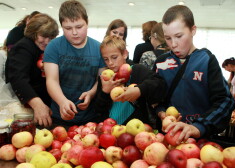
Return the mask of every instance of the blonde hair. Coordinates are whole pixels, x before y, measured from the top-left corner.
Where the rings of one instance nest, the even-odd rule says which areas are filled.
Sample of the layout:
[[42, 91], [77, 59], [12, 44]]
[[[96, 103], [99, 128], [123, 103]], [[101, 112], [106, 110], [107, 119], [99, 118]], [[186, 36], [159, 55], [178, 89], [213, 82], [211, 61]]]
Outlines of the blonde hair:
[[59, 19], [61, 26], [62, 24], [62, 22], [66, 19], [68, 19], [72, 21], [82, 18], [88, 25], [88, 17], [85, 7], [79, 2], [75, 0], [69, 0], [62, 3], [62, 4], [59, 11]]
[[55, 38], [58, 34], [59, 32], [58, 28], [58, 24], [56, 22], [53, 18], [46, 14], [38, 14], [31, 18], [25, 29], [24, 34], [27, 37], [34, 41], [37, 39], [37, 35], [43, 36], [44, 37], [48, 37], [51, 39]]
[[103, 48], [104, 49], [106, 47], [114, 47], [116, 48], [123, 54], [126, 49], [126, 44], [124, 40], [116, 36], [106, 36], [102, 42], [100, 46], [100, 48], [101, 52]]

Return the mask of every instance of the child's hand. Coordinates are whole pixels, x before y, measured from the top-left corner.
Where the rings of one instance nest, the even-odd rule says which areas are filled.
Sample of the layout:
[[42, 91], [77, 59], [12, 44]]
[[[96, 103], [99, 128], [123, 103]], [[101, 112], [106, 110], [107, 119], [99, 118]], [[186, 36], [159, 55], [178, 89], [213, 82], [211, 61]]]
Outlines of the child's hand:
[[91, 94], [88, 90], [87, 92], [83, 92], [79, 98], [80, 101], [81, 99], [81, 103], [77, 104], [77, 107], [81, 110], [86, 110], [90, 103], [92, 98]]
[[75, 115], [77, 112], [77, 110], [75, 105], [72, 101], [69, 100], [63, 101], [62, 105], [61, 103], [60, 105], [60, 110], [61, 118], [65, 120], [69, 120], [73, 119]]
[[135, 101], [140, 97], [141, 93], [139, 88], [137, 87], [126, 87], [125, 90], [125, 92], [119, 96], [117, 97], [115, 101], [120, 101], [124, 102], [126, 101], [133, 102]]
[[116, 75], [115, 73], [110, 79], [111, 80], [105, 81], [102, 76], [100, 76], [102, 85], [102, 91], [108, 94], [109, 94], [114, 87], [122, 85], [122, 84], [121, 82], [125, 79], [122, 79], [114, 80]]

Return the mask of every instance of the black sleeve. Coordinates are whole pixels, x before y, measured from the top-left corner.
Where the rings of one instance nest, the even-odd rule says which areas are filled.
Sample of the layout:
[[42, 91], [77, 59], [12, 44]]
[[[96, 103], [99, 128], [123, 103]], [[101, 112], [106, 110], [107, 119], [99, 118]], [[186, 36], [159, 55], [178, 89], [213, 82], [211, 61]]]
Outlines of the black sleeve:
[[138, 64], [140, 60], [141, 56], [141, 50], [139, 45], [138, 44], [135, 48], [134, 52], [133, 61], [135, 64]]

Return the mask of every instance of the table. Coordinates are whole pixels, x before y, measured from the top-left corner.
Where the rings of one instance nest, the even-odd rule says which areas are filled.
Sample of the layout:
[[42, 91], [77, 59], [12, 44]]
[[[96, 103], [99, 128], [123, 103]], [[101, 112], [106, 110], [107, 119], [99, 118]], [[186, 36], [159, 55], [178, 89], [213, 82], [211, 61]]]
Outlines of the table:
[[14, 168], [20, 163], [15, 160], [10, 161], [6, 161], [0, 160], [0, 168]]

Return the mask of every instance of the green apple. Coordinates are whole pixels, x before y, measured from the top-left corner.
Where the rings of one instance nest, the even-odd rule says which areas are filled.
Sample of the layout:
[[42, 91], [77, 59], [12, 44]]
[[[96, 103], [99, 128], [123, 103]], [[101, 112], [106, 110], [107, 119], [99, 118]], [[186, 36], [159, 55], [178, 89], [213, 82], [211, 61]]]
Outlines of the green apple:
[[223, 154], [219, 149], [211, 145], [206, 145], [202, 147], [200, 151], [200, 158], [203, 163], [211, 162], [212, 161], [216, 161], [220, 163], [223, 163], [223, 158], [224, 160]]
[[106, 162], [102, 161], [98, 161], [98, 162], [93, 163], [91, 167], [92, 168], [113, 168], [113, 166]]
[[72, 168], [71, 165], [70, 165], [66, 163], [58, 163], [54, 165], [50, 168]]
[[17, 165], [16, 168], [35, 168], [35, 166], [33, 164], [29, 163], [21, 163]]
[[136, 135], [141, 132], [145, 131], [145, 126], [143, 122], [140, 120], [135, 118], [131, 120], [126, 124], [126, 132], [135, 136]]
[[34, 168], [50, 168], [57, 163], [57, 162], [54, 156], [49, 152], [45, 151], [42, 151], [34, 155], [30, 162], [32, 164], [36, 167]]
[[51, 131], [48, 130], [44, 128], [44, 129], [38, 131], [35, 136], [34, 138], [34, 142], [35, 144], [39, 144], [45, 147], [46, 148], [50, 147], [53, 141], [53, 133], [52, 135]]
[[114, 135], [117, 139], [121, 134], [126, 133], [126, 126], [124, 125], [115, 125], [112, 127], [111, 134]]

